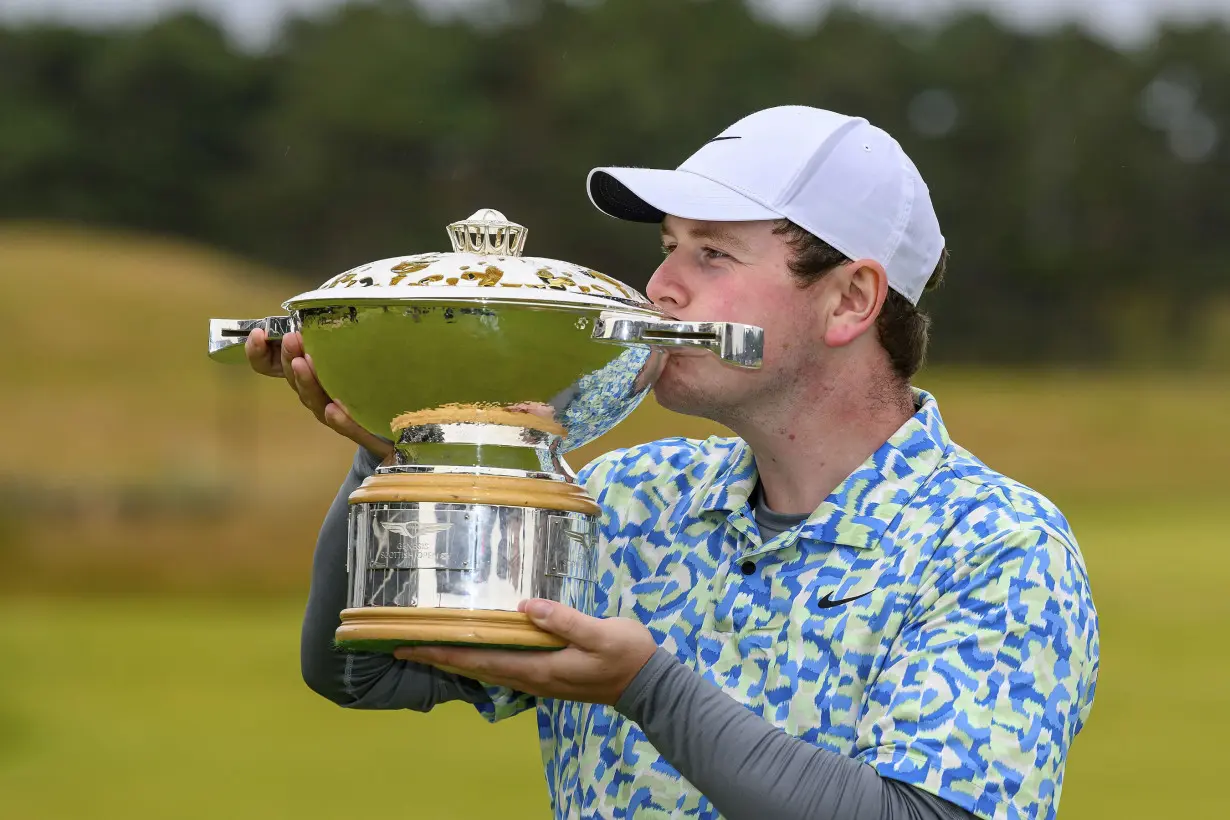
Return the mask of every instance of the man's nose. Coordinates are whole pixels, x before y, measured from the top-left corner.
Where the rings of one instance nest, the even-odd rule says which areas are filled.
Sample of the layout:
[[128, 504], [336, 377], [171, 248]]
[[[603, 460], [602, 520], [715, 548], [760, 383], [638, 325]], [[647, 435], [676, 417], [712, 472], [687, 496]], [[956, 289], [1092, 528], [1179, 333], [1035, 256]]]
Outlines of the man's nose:
[[646, 289], [646, 295], [654, 303], [665, 310], [672, 311], [685, 307], [688, 301], [687, 294], [676, 265], [668, 258], [659, 266], [651, 277]]

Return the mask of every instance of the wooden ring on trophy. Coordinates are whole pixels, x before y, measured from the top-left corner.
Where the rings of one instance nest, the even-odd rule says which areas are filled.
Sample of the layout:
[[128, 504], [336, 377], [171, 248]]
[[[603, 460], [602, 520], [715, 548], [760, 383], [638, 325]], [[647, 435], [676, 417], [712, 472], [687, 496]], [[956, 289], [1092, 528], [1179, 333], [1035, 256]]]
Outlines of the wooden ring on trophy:
[[[568, 642], [533, 625], [528, 616], [522, 613], [504, 611], [401, 607], [369, 607], [342, 610], [342, 623], [336, 632], [335, 641], [347, 650], [358, 651], [390, 652], [400, 646], [445, 644], [475, 647], [517, 648], [538, 650], [563, 648]], [[406, 639], [408, 629], [414, 636], [413, 640]]]
[[[408, 427], [435, 424], [476, 423], [525, 428], [563, 437], [567, 435], [566, 429], [549, 415], [542, 415], [528, 410], [494, 405], [488, 406], [473, 404], [449, 404], [435, 408], [401, 414], [393, 419], [390, 426], [394, 434]], [[554, 414], [554, 409], [549, 405], [542, 405], [543, 412]]]
[[419, 473], [399, 474], [374, 474], [365, 480], [349, 497], [349, 504], [370, 503], [427, 502], [527, 507], [583, 513], [598, 516], [602, 510], [581, 486], [567, 482], [515, 477], [462, 474]]

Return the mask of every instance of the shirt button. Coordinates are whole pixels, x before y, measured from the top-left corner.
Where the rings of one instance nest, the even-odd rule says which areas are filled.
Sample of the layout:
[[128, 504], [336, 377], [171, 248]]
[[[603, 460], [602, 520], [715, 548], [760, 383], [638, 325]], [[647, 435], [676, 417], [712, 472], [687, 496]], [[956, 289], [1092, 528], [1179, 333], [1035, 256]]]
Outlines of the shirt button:
[[755, 566], [754, 561], [748, 560], [743, 562], [741, 566], [741, 570], [744, 575], [751, 575], [755, 570]]

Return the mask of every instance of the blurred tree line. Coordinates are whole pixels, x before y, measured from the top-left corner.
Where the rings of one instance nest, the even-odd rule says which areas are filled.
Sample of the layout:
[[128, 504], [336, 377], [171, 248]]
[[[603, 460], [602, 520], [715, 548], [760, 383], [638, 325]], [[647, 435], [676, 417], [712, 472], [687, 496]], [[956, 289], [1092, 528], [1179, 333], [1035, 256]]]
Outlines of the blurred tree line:
[[0, 218], [51, 218], [99, 223], [192, 237], [295, 271], [306, 288], [345, 268], [386, 256], [448, 248], [443, 225], [488, 205], [531, 228], [528, 253], [582, 262], [642, 288], [657, 259], [656, 230], [612, 221], [589, 206], [582, 183], [591, 166], [615, 164], [673, 167], [722, 128], [750, 111], [775, 104], [808, 104], [865, 116], [899, 138], [927, 178], [953, 255], [947, 282], [926, 300], [937, 320], [935, 360], [970, 362], [1179, 362], [1199, 360], [1214, 318], [1229, 296], [1230, 32], [1215, 25], [1165, 29], [1146, 49], [1119, 51], [1072, 27], [1025, 35], [974, 13], [919, 27], [836, 10], [815, 30], [795, 31], [757, 19], [739, 0], [623, 0], [579, 5], [558, 0], [507, 0], [496, 24], [433, 23], [405, 1], [347, 6], [328, 18], [292, 21], [267, 52], [246, 53], [208, 20], [183, 14], [140, 29], [93, 31], [45, 25], [0, 30]]

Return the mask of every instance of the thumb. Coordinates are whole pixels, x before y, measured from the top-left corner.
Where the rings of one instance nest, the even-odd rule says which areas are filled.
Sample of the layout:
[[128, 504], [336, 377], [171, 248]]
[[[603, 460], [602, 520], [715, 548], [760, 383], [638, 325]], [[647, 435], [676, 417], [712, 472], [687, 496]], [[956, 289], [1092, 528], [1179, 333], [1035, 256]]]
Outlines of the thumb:
[[524, 611], [535, 625], [546, 631], [568, 640], [570, 644], [583, 648], [593, 647], [598, 640], [600, 619], [586, 615], [573, 608], [554, 602], [541, 599], [533, 599], [525, 603]]

